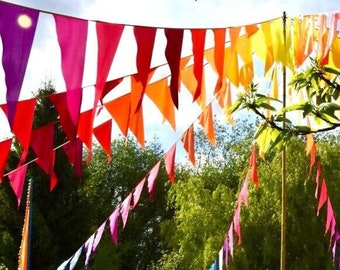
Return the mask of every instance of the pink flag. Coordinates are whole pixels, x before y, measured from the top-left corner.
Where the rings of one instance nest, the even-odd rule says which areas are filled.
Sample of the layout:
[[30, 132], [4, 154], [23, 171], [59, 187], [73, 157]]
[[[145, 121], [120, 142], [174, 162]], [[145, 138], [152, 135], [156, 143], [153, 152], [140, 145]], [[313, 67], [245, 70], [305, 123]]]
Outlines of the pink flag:
[[170, 181], [173, 184], [175, 181], [175, 162], [176, 146], [176, 142], [165, 154], [164, 156], [165, 164], [166, 171]]
[[322, 171], [322, 167], [320, 161], [318, 161], [317, 165], [316, 178], [315, 180], [316, 184], [315, 197], [317, 200], [318, 195], [319, 185], [319, 181]]
[[102, 147], [103, 149], [106, 153], [108, 158], [107, 162], [109, 163], [111, 160], [111, 139], [112, 123], [112, 119], [111, 119], [107, 121], [98, 126], [93, 129], [93, 133]]
[[121, 206], [120, 213], [122, 218], [123, 224], [123, 228], [125, 227], [129, 213], [131, 205], [132, 193], [130, 193], [125, 199], [123, 202]]
[[136, 187], [133, 193], [133, 204], [132, 208], [134, 209], [137, 206], [142, 192], [146, 178], [144, 178], [144, 179], [140, 181], [140, 182]]
[[74, 127], [77, 127], [78, 123], [82, 97], [82, 82], [84, 70], [87, 37], [88, 25], [88, 21], [54, 14], [59, 45], [61, 50], [62, 71], [66, 85], [67, 93], [67, 108]]
[[228, 236], [227, 236], [224, 241], [223, 248], [224, 246], [224, 260], [226, 268], [228, 268], [228, 264], [229, 250], [229, 241]]
[[7, 139], [7, 140], [0, 142], [0, 184], [2, 183], [3, 175], [5, 171], [6, 166], [12, 142], [12, 139]]
[[95, 252], [96, 252], [97, 247], [100, 241], [106, 225], [106, 221], [97, 229], [93, 243], [92, 251]]
[[329, 198], [327, 198], [327, 212], [326, 225], [325, 234], [326, 234], [331, 227], [331, 232], [330, 238], [332, 238], [332, 232], [334, 233], [335, 231], [333, 227], [332, 229], [331, 226], [331, 225], [335, 225], [335, 221], [333, 209]]
[[84, 247], [86, 251], [85, 265], [87, 268], [89, 261], [90, 257], [92, 253], [94, 238], [94, 236], [96, 235], [92, 234], [89, 239], [88, 239], [84, 245]]
[[109, 219], [110, 225], [110, 232], [112, 239], [116, 246], [118, 243], [118, 222], [119, 214], [120, 212], [118, 207], [117, 207], [114, 212], [110, 215]]
[[17, 104], [26, 70], [27, 65], [35, 33], [37, 23], [39, 15], [39, 11], [3, 2], [0, 2], [0, 34], [2, 41], [3, 48], [2, 63], [5, 74], [5, 81], [7, 89], [6, 98], [8, 109], [7, 115], [10, 126], [12, 127]]
[[242, 206], [241, 205], [242, 201], [247, 208], [248, 206], [248, 180], [249, 172], [247, 172], [246, 177], [244, 181], [243, 185], [239, 194], [238, 201], [238, 205]]
[[238, 245], [242, 244], [241, 243], [241, 238], [240, 221], [240, 214], [241, 206], [239, 205], [237, 205], [236, 211], [235, 211], [233, 219], [234, 226], [234, 230], [236, 234], [238, 237]]
[[161, 161], [158, 161], [156, 165], [154, 166], [150, 172], [150, 173], [147, 178], [148, 180], [148, 192], [151, 199], [152, 201], [154, 198], [154, 196], [156, 184], [156, 180], [158, 173]]
[[234, 257], [233, 248], [233, 229], [234, 227], [233, 222], [232, 222], [229, 229], [228, 234], [229, 244], [229, 248], [230, 254], [232, 258]]
[[81, 179], [82, 175], [82, 141], [80, 141], [77, 137], [77, 139], [70, 141], [66, 144], [63, 147], [64, 150], [71, 164], [73, 165], [75, 172], [79, 179]]
[[319, 215], [319, 211], [326, 201], [328, 197], [326, 183], [325, 179], [323, 178], [322, 182], [320, 198], [319, 199], [318, 207], [317, 212], [317, 216]]
[[10, 181], [11, 186], [17, 198], [18, 208], [20, 205], [21, 199], [27, 170], [27, 164], [25, 164], [21, 166], [8, 174], [8, 177]]

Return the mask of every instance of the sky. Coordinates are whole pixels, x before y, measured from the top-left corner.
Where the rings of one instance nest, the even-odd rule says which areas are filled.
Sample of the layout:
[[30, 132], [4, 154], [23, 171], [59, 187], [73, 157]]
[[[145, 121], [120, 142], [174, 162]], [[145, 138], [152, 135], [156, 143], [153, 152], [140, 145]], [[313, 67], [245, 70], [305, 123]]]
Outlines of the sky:
[[[90, 20], [96, 20], [129, 25], [139, 25], [159, 27], [184, 28], [211, 28], [235, 26], [261, 22], [282, 16], [284, 11], [291, 17], [302, 15], [340, 11], [340, 4], [334, 0], [319, 1], [311, 0], [289, 0], [283, 1], [275, 0], [265, 1], [239, 0], [235, 1], [225, 0], [113, 0], [81, 0], [77, 1], [63, 0], [6, 0], [6, 2], [14, 3], [48, 12], [62, 14]], [[31, 97], [31, 92], [37, 89], [47, 79], [52, 79], [55, 83], [58, 90], [64, 91], [65, 87], [60, 68], [60, 53], [56, 37], [53, 17], [47, 13], [40, 13], [36, 34], [23, 85], [22, 93], [20, 99]], [[136, 48], [131, 41], [134, 37], [128, 33], [123, 37], [115, 59], [114, 64], [108, 79], [111, 79], [131, 74], [135, 71], [135, 66], [125, 63], [134, 63]], [[94, 42], [88, 42], [85, 72], [83, 86], [95, 84], [96, 48]], [[149, 112], [150, 118], [147, 129], [155, 129], [148, 133], [151, 137], [155, 135], [166, 138], [171, 130], [169, 125], [159, 125], [162, 121], [161, 116]], [[182, 107], [188, 108], [188, 113], [182, 113], [182, 131], [197, 117], [198, 110], [185, 101], [191, 99], [187, 97], [183, 102]], [[165, 63], [164, 50], [157, 52], [157, 48], [165, 48], [156, 44], [164, 45], [162, 40], [156, 38], [155, 51], [152, 61], [154, 65]], [[96, 40], [93, 24], [89, 31], [88, 40]], [[5, 89], [4, 83], [2, 66], [0, 66], [0, 89]], [[7, 136], [9, 131], [1, 128], [0, 133], [0, 141], [3, 136]], [[4, 103], [5, 91], [0, 91], [0, 103]], [[177, 135], [173, 135], [168, 141], [171, 142], [181, 131], [180, 127]], [[0, 41], [0, 54], [3, 49]], [[3, 126], [0, 114], [0, 125]]]

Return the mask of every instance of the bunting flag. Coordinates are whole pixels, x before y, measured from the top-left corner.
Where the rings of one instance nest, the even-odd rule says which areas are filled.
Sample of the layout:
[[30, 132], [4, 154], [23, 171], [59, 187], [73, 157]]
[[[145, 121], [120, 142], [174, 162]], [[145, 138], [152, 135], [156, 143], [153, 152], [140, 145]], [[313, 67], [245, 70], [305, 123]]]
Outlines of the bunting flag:
[[27, 65], [33, 41], [35, 35], [36, 27], [39, 15], [39, 11], [3, 2], [1, 2], [0, 9], [0, 32], [3, 48], [2, 63], [5, 74], [5, 81], [7, 89], [6, 96], [6, 101], [8, 109], [7, 116], [11, 128], [13, 123], [17, 104], [26, 70]]
[[12, 139], [6, 139], [8, 140], [1, 141], [0, 144], [0, 185], [2, 182], [3, 176], [5, 171], [8, 158], [9, 155], [12, 142]]
[[334, 232], [335, 234], [335, 228], [334, 230], [335, 225], [335, 221], [333, 208], [332, 206], [329, 198], [327, 198], [327, 211], [326, 220], [326, 224], [325, 235], [331, 228], [331, 232], [330, 239], [332, 239]]
[[256, 148], [255, 144], [253, 144], [252, 149], [250, 161], [251, 171], [251, 176], [254, 183], [257, 188], [259, 185], [257, 169], [256, 160]]
[[70, 141], [64, 145], [62, 147], [70, 162], [73, 165], [75, 172], [79, 179], [83, 178], [82, 177], [82, 143], [78, 137], [76, 140]]
[[318, 198], [319, 182], [320, 177], [322, 172], [322, 167], [320, 161], [319, 160], [317, 164], [316, 179], [315, 178], [316, 185], [315, 196], [316, 200]]
[[249, 171], [246, 175], [243, 185], [239, 194], [238, 200], [237, 204], [241, 206], [242, 202], [243, 202], [246, 207], [248, 207], [248, 185]]
[[178, 94], [180, 86], [180, 79], [179, 81], [180, 73], [180, 64], [182, 47], [184, 31], [183, 29], [166, 29], [164, 30], [167, 41], [166, 49], [165, 50], [165, 55], [170, 68], [171, 73], [170, 84], [170, 90], [171, 96], [173, 103], [178, 110], [178, 106], [179, 108], [178, 99]]
[[138, 205], [141, 194], [146, 180], [146, 178], [142, 178], [144, 179], [140, 181], [140, 182], [136, 187], [133, 193], [133, 198], [132, 196], [133, 202], [132, 207], [134, 210], [137, 206]]
[[22, 193], [24, 185], [27, 169], [27, 164], [25, 164], [12, 171], [7, 175], [10, 181], [11, 186], [16, 196], [17, 200], [18, 208], [19, 208], [21, 201]]
[[223, 243], [224, 255], [224, 263], [227, 269], [228, 267], [229, 251], [229, 241], [228, 236], [227, 236], [224, 241]]
[[94, 236], [96, 235], [92, 234], [88, 240], [86, 242], [84, 246], [84, 248], [86, 253], [85, 264], [86, 269], [89, 264], [90, 257], [92, 253], [93, 248]]
[[93, 242], [92, 251], [96, 253], [97, 247], [100, 241], [106, 225], [106, 220], [97, 230], [95, 234], [95, 236]]
[[321, 187], [321, 191], [318, 205], [317, 212], [317, 217], [319, 214], [319, 212], [321, 208], [327, 200], [328, 196], [327, 192], [327, 188], [325, 179], [323, 178]]
[[194, 128], [193, 123], [184, 133], [182, 137], [181, 136], [181, 140], [183, 144], [183, 146], [186, 151], [188, 155], [189, 159], [193, 165], [194, 167], [195, 165], [195, 153], [194, 134]]
[[125, 227], [129, 213], [131, 205], [132, 193], [130, 193], [125, 199], [122, 204], [120, 209], [120, 213], [122, 218], [123, 224], [123, 228], [125, 228]]
[[137, 44], [137, 49], [136, 64], [138, 72], [135, 77], [139, 87], [132, 88], [131, 97], [131, 104], [133, 113], [137, 112], [140, 108], [143, 98], [145, 89], [147, 85], [151, 63], [152, 54], [153, 50], [156, 33], [156, 28], [138, 26], [134, 26], [134, 34]]
[[233, 218], [234, 230], [236, 234], [238, 237], [238, 245], [242, 244], [241, 243], [241, 234], [240, 219], [240, 215], [241, 205], [239, 205], [241, 204], [237, 205]]
[[[143, 149], [145, 146], [144, 123], [143, 110], [142, 104], [139, 109], [136, 113], [130, 115], [129, 124], [129, 128], [136, 138], [138, 142], [141, 146]], [[129, 111], [132, 112], [132, 110]]]
[[210, 102], [206, 110], [203, 111], [199, 117], [199, 122], [202, 127], [207, 138], [210, 142], [212, 146], [216, 147], [216, 140], [215, 136], [214, 123], [212, 109], [212, 105]]
[[154, 199], [154, 195], [156, 186], [156, 178], [157, 178], [160, 165], [161, 161], [158, 161], [157, 163], [152, 169], [147, 177], [148, 185], [147, 183], [148, 188], [148, 192], [151, 199], [152, 200]]
[[214, 64], [218, 77], [214, 91], [214, 95], [215, 94], [220, 91], [223, 86], [225, 82], [224, 75], [224, 60], [226, 36], [226, 31], [225, 27], [220, 29], [213, 29], [215, 46], [214, 49]]
[[234, 226], [232, 221], [228, 231], [228, 249], [232, 258], [234, 257], [234, 247], [233, 232]]
[[[69, 114], [73, 129], [73, 130], [77, 130], [78, 123], [82, 98], [82, 83], [84, 70], [86, 46], [87, 41], [88, 21], [54, 14], [54, 17], [56, 25], [56, 30], [61, 53], [62, 70], [67, 90], [66, 96], [67, 110]], [[75, 137], [71, 137], [70, 140], [73, 140]], [[73, 133], [72, 135], [74, 136], [77, 134]]]
[[81, 256], [84, 246], [81, 246], [77, 251], [73, 257], [72, 258], [70, 262], [69, 270], [73, 270], [75, 267], [78, 261], [80, 256]]
[[92, 156], [92, 144], [93, 124], [93, 120], [92, 122], [93, 116], [93, 109], [91, 109], [80, 114], [79, 120], [78, 129], [77, 133], [81, 141], [87, 146], [88, 150], [87, 162], [88, 164]]
[[110, 225], [110, 231], [111, 237], [115, 245], [119, 244], [118, 243], [118, 220], [120, 211], [119, 208], [116, 208], [114, 212], [110, 215], [109, 219]]
[[93, 129], [93, 133], [96, 138], [100, 144], [107, 155], [107, 163], [110, 163], [111, 159], [111, 137], [112, 125], [112, 121], [111, 119], [107, 121], [98, 126]]
[[29, 264], [28, 266], [29, 260], [29, 242], [30, 222], [30, 217], [31, 213], [30, 213], [31, 193], [31, 181], [29, 181], [26, 204], [24, 222], [22, 234], [22, 238], [20, 247], [19, 252], [19, 259], [18, 268], [21, 270], [25, 270], [29, 269]]
[[175, 164], [176, 146], [176, 142], [165, 154], [164, 156], [165, 164], [166, 171], [168, 176], [171, 183], [174, 184], [175, 180]]

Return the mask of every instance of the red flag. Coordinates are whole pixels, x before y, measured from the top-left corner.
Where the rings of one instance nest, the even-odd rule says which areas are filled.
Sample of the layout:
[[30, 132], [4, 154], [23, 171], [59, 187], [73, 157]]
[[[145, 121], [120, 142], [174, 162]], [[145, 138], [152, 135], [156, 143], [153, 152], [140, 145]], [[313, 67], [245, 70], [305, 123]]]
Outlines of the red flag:
[[82, 175], [82, 142], [81, 140], [77, 138], [76, 140], [70, 141], [66, 144], [63, 147], [64, 150], [71, 164], [73, 165], [75, 172], [79, 179], [81, 179]]
[[152, 201], [154, 198], [154, 196], [156, 184], [156, 180], [158, 173], [160, 165], [160, 161], [157, 162], [157, 163], [152, 169], [149, 174], [147, 178], [148, 182], [148, 192], [151, 199]]
[[93, 109], [81, 113], [79, 120], [78, 130], [77, 132], [79, 137], [84, 143], [87, 147], [89, 152], [88, 153], [87, 161], [89, 162], [91, 158], [92, 154], [92, 141], [93, 125], [92, 127], [93, 121], [92, 115], [93, 113]]
[[132, 206], [133, 210], [137, 206], [143, 189], [146, 179], [145, 177], [144, 179], [140, 181], [140, 182], [136, 187], [133, 193], [133, 204]]
[[164, 156], [165, 164], [166, 171], [170, 181], [173, 184], [175, 181], [175, 162], [176, 146], [176, 142], [165, 154]]
[[170, 87], [170, 91], [172, 100], [174, 105], [178, 108], [178, 94], [180, 86], [180, 79], [179, 81], [180, 73], [180, 62], [182, 47], [184, 29], [165, 29], [164, 31], [167, 39], [167, 43], [165, 53], [166, 58], [171, 72]]
[[194, 58], [194, 73], [197, 83], [196, 91], [195, 91], [193, 99], [195, 101], [201, 94], [202, 85], [203, 79], [203, 68], [204, 52], [205, 42], [206, 30], [204, 29], [193, 29], [191, 30], [192, 36], [193, 54]]
[[102, 147], [106, 153], [108, 158], [107, 162], [109, 163], [111, 160], [111, 137], [112, 125], [112, 121], [111, 119], [107, 121], [98, 126], [93, 129], [93, 133]]
[[331, 238], [333, 237], [332, 233], [335, 232], [335, 229], [330, 227], [333, 225], [335, 225], [335, 221], [334, 212], [329, 198], [327, 198], [327, 212], [326, 225], [325, 234], [327, 233], [330, 228], [331, 228]]
[[13, 139], [7, 139], [7, 140], [0, 142], [0, 183], [2, 183], [3, 175], [4, 174], [7, 162], [10, 151], [12, 140]]
[[319, 199], [318, 207], [317, 212], [317, 217], [319, 214], [319, 212], [321, 208], [327, 200], [328, 196], [327, 192], [327, 188], [325, 179], [323, 178], [322, 182], [320, 198]]
[[21, 199], [27, 170], [27, 164], [25, 164], [7, 174], [10, 181], [11, 186], [17, 198], [18, 208], [20, 205]]
[[252, 147], [251, 158], [250, 157], [251, 173], [252, 179], [256, 187], [260, 186], [259, 185], [257, 169], [256, 158], [256, 148], [255, 143]]

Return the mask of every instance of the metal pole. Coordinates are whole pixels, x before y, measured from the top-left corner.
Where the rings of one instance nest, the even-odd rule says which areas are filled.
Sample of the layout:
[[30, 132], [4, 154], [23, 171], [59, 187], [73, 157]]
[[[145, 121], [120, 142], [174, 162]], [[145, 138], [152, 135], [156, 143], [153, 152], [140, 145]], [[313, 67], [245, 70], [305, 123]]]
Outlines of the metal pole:
[[27, 265], [27, 269], [30, 270], [31, 268], [31, 256], [32, 232], [32, 228], [33, 214], [32, 210], [33, 206], [33, 178], [30, 178], [30, 184], [29, 182], [30, 187], [30, 191], [29, 206], [29, 218], [28, 243], [28, 252]]
[[[282, 181], [281, 204], [281, 241], [280, 264], [280, 270], [286, 270], [286, 215], [287, 211], [286, 184], [286, 146], [284, 146], [282, 152]], [[284, 48], [284, 52], [285, 58], [284, 56], [283, 71], [283, 107], [286, 107], [286, 48], [286, 12], [283, 12], [283, 36]], [[286, 126], [284, 120], [282, 126], [284, 130]], [[285, 117], [285, 113], [283, 113], [283, 117]]]

